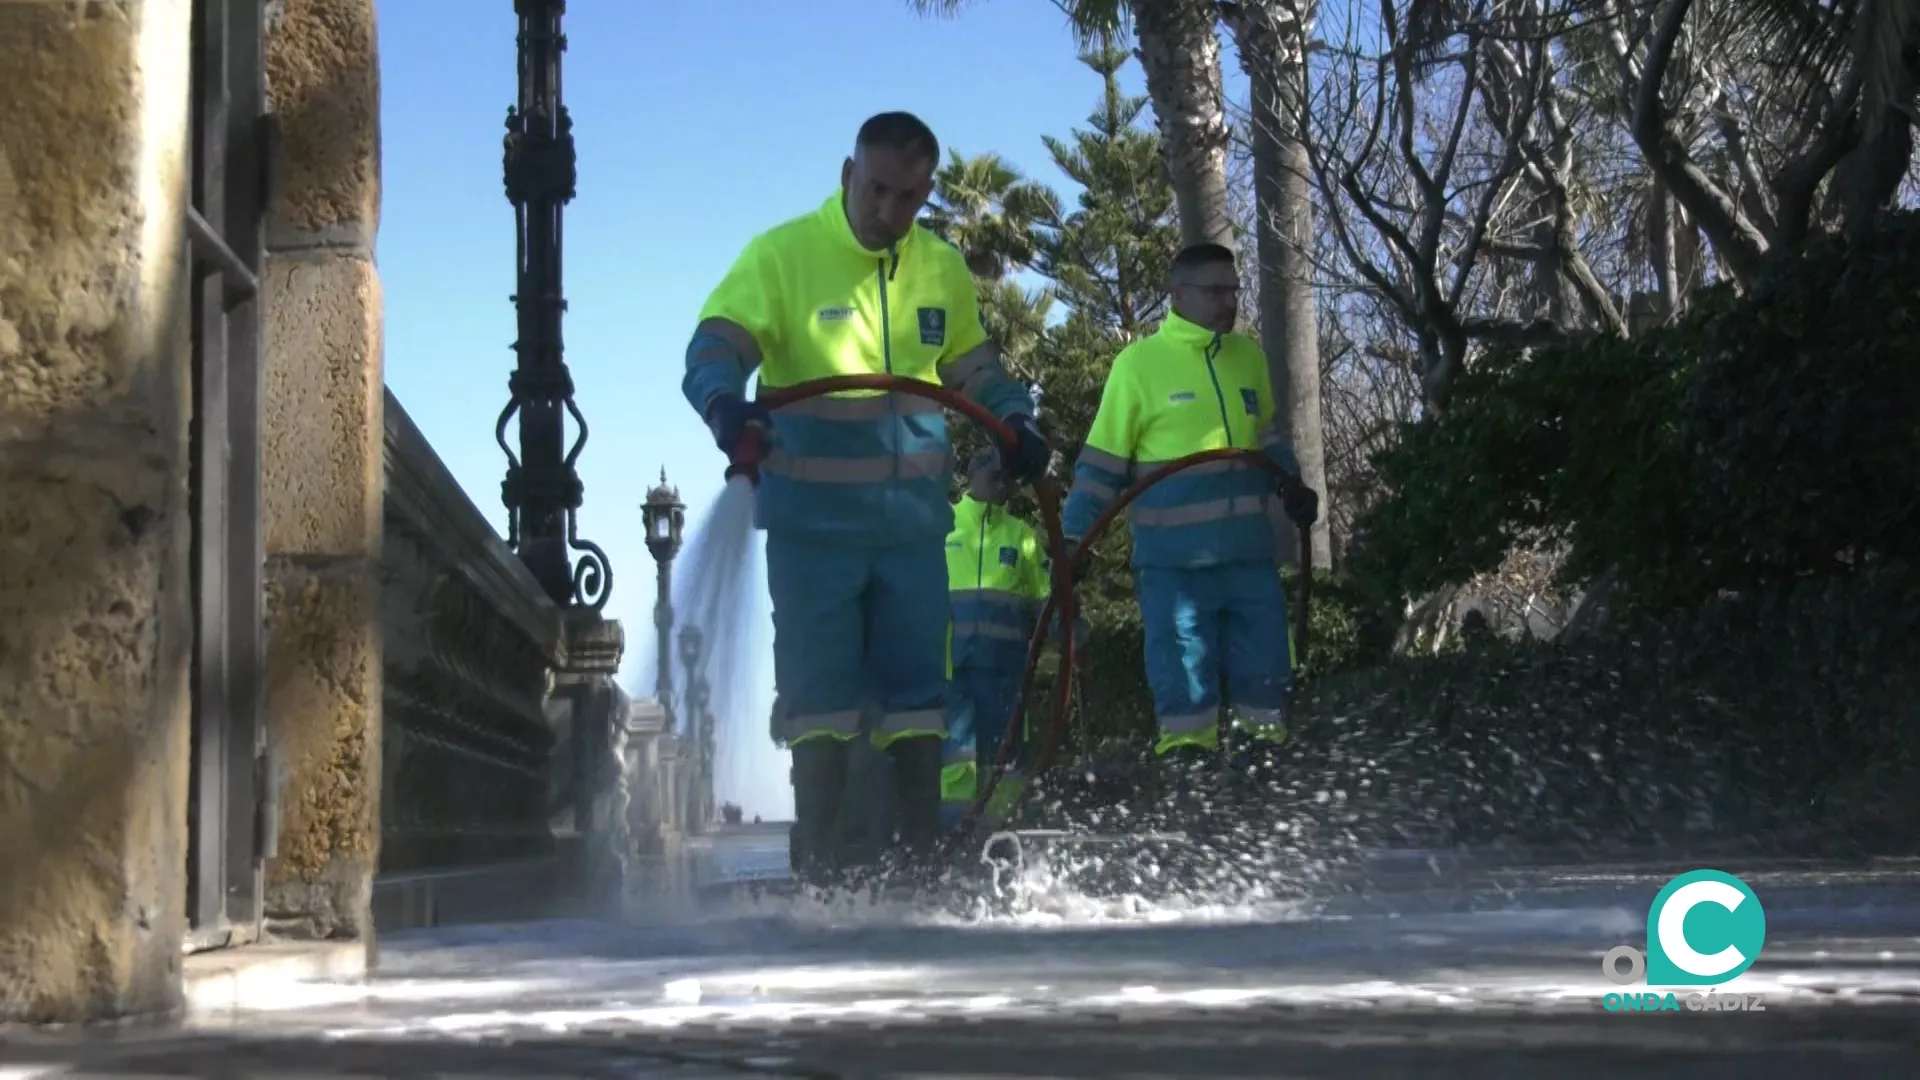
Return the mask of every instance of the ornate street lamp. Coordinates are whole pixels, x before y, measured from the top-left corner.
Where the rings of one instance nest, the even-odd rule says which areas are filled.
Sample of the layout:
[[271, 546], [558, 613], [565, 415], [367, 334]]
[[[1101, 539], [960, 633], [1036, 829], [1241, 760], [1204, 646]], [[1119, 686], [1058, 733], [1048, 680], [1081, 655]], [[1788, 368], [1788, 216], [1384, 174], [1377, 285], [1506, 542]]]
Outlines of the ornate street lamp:
[[[566, 0], [518, 0], [518, 102], [508, 110], [504, 143], [505, 189], [516, 219], [516, 365], [509, 382], [510, 399], [496, 422], [496, 441], [509, 460], [501, 495], [509, 513], [507, 541], [557, 606], [600, 611], [610, 596], [613, 573], [602, 548], [579, 537], [577, 515], [585, 493], [575, 465], [588, 439], [588, 427], [574, 400], [574, 386], [563, 356], [562, 215], [576, 191], [577, 165], [571, 120], [561, 96], [561, 57], [567, 44], [560, 28]], [[509, 444], [506, 431], [517, 415], [519, 453]], [[566, 440], [568, 420], [578, 433], [570, 447]]]
[[655, 610], [657, 653], [657, 699], [667, 714], [667, 729], [670, 733], [676, 726], [672, 701], [671, 635], [674, 618], [672, 603], [672, 564], [682, 546], [685, 517], [685, 507], [662, 467], [659, 484], [647, 493], [641, 509], [646, 533], [646, 546], [657, 563], [657, 594]]
[[669, 566], [681, 549], [686, 507], [680, 501], [676, 488], [669, 483], [663, 467], [660, 474], [659, 484], [647, 492], [642, 507], [643, 519], [647, 532], [646, 545], [656, 561]]
[[690, 734], [696, 734], [708, 699], [707, 687], [701, 670], [704, 640], [701, 628], [690, 624], [680, 628], [678, 635], [681, 663], [686, 673], [687, 687], [682, 696], [686, 722]]
[[681, 661], [686, 673], [687, 685], [682, 697], [686, 724], [685, 736], [693, 746], [694, 766], [688, 820], [693, 827], [702, 828], [711, 822], [713, 800], [714, 726], [710, 705], [710, 691], [703, 669], [704, 640], [701, 628], [688, 624], [679, 631]]

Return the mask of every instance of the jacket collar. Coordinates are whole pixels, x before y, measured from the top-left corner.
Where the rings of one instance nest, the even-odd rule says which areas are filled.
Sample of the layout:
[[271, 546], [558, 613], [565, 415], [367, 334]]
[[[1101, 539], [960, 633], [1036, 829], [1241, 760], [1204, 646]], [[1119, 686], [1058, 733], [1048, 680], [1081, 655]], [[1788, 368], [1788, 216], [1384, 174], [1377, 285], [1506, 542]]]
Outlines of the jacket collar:
[[955, 508], [956, 520], [974, 525], [983, 517], [990, 518], [998, 508], [980, 501], [969, 494], [963, 493]]
[[1169, 310], [1155, 334], [1182, 346], [1204, 350], [1216, 347], [1224, 336], [1190, 321]]
[[908, 235], [889, 251], [876, 251], [864, 247], [853, 233], [845, 211], [845, 193], [843, 188], [839, 188], [822, 204], [817, 213], [822, 223], [835, 242], [870, 259], [889, 257], [896, 266], [902, 254], [911, 244], [918, 227], [909, 231]]

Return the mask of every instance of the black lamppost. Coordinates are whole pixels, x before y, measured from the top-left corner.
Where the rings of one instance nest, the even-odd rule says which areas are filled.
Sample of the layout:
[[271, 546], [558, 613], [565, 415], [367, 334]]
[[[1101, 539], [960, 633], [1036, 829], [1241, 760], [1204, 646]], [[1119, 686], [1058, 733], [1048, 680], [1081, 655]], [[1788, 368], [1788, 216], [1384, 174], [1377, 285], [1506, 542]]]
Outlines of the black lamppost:
[[714, 725], [710, 705], [709, 687], [703, 671], [703, 634], [699, 627], [687, 624], [679, 633], [681, 660], [686, 672], [687, 685], [682, 697], [686, 723], [686, 736], [693, 745], [695, 766], [688, 818], [689, 824], [703, 829], [711, 820], [714, 797]]
[[[501, 496], [509, 511], [508, 542], [557, 605], [598, 611], [608, 602], [612, 583], [611, 565], [601, 547], [579, 538], [577, 516], [585, 492], [575, 467], [588, 437], [588, 427], [573, 399], [574, 387], [563, 357], [562, 210], [575, 194], [577, 173], [571, 120], [562, 101], [561, 58], [567, 44], [560, 28], [566, 0], [514, 0], [518, 16], [519, 102], [508, 110], [503, 152], [506, 195], [515, 208], [517, 246], [515, 369], [509, 381], [510, 399], [496, 423], [496, 439], [509, 461]], [[506, 428], [518, 414], [518, 455], [506, 439]], [[565, 427], [569, 416], [578, 436], [569, 448]]]
[[672, 603], [672, 565], [682, 545], [686, 507], [681, 503], [676, 488], [669, 484], [663, 467], [659, 484], [648, 492], [642, 505], [647, 547], [657, 564], [657, 593], [655, 613], [658, 683], [656, 693], [659, 703], [667, 711], [668, 733], [674, 730], [674, 712], [672, 703], [671, 650], [671, 635], [674, 618]]

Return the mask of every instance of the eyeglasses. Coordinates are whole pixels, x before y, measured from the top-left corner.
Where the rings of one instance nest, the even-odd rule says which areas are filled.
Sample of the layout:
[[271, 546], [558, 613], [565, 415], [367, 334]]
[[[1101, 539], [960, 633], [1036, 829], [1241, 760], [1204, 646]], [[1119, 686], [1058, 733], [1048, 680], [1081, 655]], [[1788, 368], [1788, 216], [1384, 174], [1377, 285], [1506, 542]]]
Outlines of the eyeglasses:
[[1237, 297], [1241, 290], [1240, 284], [1212, 285], [1206, 285], [1191, 283], [1177, 283], [1174, 287], [1194, 291], [1213, 298], [1228, 299]]

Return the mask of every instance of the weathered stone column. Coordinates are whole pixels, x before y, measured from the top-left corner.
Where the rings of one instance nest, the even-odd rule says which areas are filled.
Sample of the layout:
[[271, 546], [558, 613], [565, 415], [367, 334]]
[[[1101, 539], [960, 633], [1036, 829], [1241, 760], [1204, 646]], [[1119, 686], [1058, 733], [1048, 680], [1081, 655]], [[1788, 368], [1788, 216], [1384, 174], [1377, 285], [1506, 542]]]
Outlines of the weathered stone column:
[[267, 867], [266, 915], [277, 931], [338, 938], [370, 935], [370, 888], [377, 861], [382, 650], [378, 610], [383, 487], [382, 300], [372, 255], [379, 210], [378, 74], [373, 0], [284, 0], [266, 43], [269, 104], [280, 120], [284, 141], [280, 199], [269, 215], [265, 293], [267, 316], [262, 460], [269, 638], [265, 708], [285, 763], [279, 855]]
[[574, 760], [570, 763], [555, 762], [554, 768], [571, 767], [575, 772], [576, 817], [584, 850], [579, 864], [583, 877], [577, 885], [591, 906], [617, 905], [624, 887], [625, 863], [633, 855], [627, 809], [631, 794], [626, 769], [627, 699], [614, 682], [624, 651], [624, 631], [620, 621], [605, 619], [591, 611], [577, 610], [568, 612], [567, 666], [555, 676], [555, 695], [570, 698]]
[[191, 612], [187, 418], [191, 381], [186, 248], [190, 11], [188, 0], [149, 0], [111, 5], [0, 3], [0, 68], [7, 106], [0, 110], [0, 1021], [79, 1020], [177, 1009], [185, 898]]

